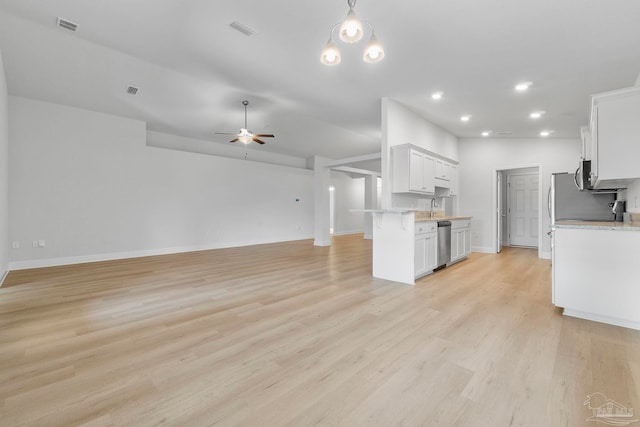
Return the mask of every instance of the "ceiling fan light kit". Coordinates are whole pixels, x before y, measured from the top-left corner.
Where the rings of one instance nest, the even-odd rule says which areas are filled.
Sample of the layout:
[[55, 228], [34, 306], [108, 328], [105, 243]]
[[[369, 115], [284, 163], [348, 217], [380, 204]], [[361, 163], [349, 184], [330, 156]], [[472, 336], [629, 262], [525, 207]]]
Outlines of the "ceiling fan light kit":
[[264, 144], [266, 143], [258, 138], [272, 138], [275, 136], [272, 134], [254, 134], [248, 129], [247, 122], [247, 107], [249, 104], [249, 100], [243, 100], [242, 103], [244, 107], [244, 127], [240, 129], [240, 133], [226, 133], [216, 132], [216, 134], [223, 135], [231, 135], [236, 137], [229, 141], [232, 142], [240, 142], [246, 145], [252, 142], [255, 142], [259, 144]]
[[333, 34], [335, 29], [339, 27], [339, 36], [340, 40], [346, 43], [353, 44], [361, 40], [363, 36], [363, 24], [367, 25], [371, 32], [371, 37], [365, 48], [363, 56], [363, 60], [368, 63], [376, 63], [381, 61], [384, 57], [384, 50], [382, 46], [375, 36], [373, 27], [368, 21], [360, 21], [354, 10], [356, 0], [347, 0], [349, 10], [346, 17], [342, 22], [334, 25], [330, 31], [329, 39], [327, 43], [324, 47], [321, 54], [321, 62], [325, 65], [336, 65], [340, 63], [341, 59], [340, 52], [337, 45], [333, 40]]

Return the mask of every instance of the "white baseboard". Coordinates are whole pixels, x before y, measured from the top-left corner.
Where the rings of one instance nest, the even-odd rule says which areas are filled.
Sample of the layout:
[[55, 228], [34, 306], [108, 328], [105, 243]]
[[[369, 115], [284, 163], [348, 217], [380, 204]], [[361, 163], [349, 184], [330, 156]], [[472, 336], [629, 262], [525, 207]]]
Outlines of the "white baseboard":
[[335, 232], [334, 230], [333, 236], [351, 235], [354, 234], [360, 234], [364, 233], [364, 230], [346, 230], [348, 231], [343, 231]]
[[0, 286], [1, 288], [9, 272], [9, 270], [6, 270], [2, 275], [2, 277], [0, 279]]
[[[219, 249], [275, 243], [282, 243], [281, 239], [276, 241], [254, 242], [244, 242], [232, 244], [220, 245], [197, 245], [191, 246], [163, 248], [146, 250], [109, 253], [76, 256], [44, 259], [21, 261], [14, 261], [9, 263], [9, 271], [59, 266], [86, 263], [152, 256], [182, 253], [208, 250]], [[291, 241], [312, 239], [312, 236], [293, 240]]]
[[565, 308], [563, 311], [564, 315], [583, 319], [612, 325], [617, 326], [638, 330], [640, 330], [640, 323], [638, 322], [622, 319], [601, 315], [574, 310]]
[[473, 246], [471, 249], [472, 252], [489, 253], [495, 253], [495, 252], [492, 247], [485, 247]]

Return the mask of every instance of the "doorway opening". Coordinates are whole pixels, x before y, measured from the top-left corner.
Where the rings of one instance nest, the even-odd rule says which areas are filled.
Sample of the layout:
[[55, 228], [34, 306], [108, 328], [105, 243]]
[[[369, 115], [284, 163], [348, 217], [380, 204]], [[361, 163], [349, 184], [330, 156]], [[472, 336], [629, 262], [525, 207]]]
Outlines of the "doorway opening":
[[495, 182], [496, 188], [495, 245], [496, 253], [500, 253], [504, 246], [512, 247], [535, 248], [540, 254], [541, 206], [541, 179], [539, 166], [514, 168], [497, 170]]

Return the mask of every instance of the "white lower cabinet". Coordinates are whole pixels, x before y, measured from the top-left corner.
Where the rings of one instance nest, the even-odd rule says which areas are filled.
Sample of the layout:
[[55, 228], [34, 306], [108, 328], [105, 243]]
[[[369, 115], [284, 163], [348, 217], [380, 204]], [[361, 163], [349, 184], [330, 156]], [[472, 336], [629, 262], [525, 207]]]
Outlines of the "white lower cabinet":
[[620, 226], [609, 229], [598, 229], [592, 226], [577, 228], [557, 226], [553, 232], [552, 299], [555, 305], [563, 308], [566, 315], [640, 330], [640, 263], [638, 263], [638, 248], [640, 248], [640, 230], [634, 227], [624, 228]]
[[437, 267], [437, 223], [433, 222], [422, 222], [416, 223], [414, 249], [414, 275], [417, 277], [427, 274]]
[[451, 263], [458, 261], [467, 257], [471, 251], [470, 226], [470, 220], [452, 220], [451, 237]]

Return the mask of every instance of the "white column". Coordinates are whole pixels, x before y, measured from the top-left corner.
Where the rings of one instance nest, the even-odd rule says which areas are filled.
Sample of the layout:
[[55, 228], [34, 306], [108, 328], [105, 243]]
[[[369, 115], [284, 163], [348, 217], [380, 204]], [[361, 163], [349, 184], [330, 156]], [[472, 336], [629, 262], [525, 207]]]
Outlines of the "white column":
[[326, 159], [314, 155], [314, 223], [315, 235], [314, 246], [331, 246], [330, 231], [330, 212], [329, 197], [330, 175], [330, 169], [325, 166]]
[[[377, 209], [377, 175], [373, 174], [371, 175], [365, 176], [365, 188], [364, 209]], [[365, 214], [364, 220], [365, 222], [364, 226], [365, 231], [364, 236], [365, 239], [373, 239], [373, 214]]]

